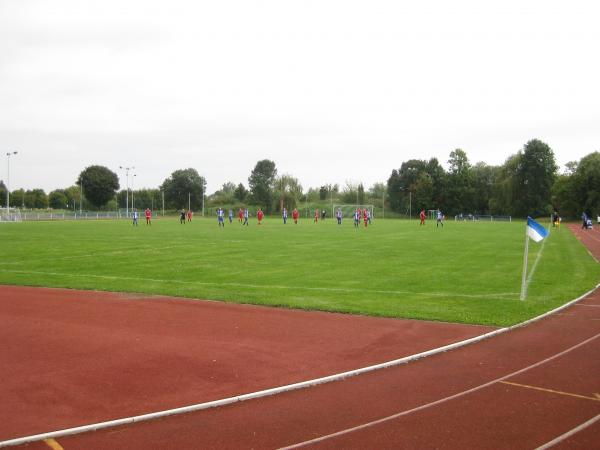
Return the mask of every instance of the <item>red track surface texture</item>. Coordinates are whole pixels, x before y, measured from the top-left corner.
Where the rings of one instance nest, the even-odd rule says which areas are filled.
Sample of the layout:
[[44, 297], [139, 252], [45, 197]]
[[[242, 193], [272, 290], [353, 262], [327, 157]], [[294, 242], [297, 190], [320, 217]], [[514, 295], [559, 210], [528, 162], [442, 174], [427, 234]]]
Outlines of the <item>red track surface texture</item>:
[[[19, 288], [0, 289], [0, 331], [3, 344], [0, 396], [0, 435], [2, 439], [229, 396], [333, 373], [407, 355], [486, 331], [480, 328], [433, 323], [375, 319], [167, 299], [141, 299], [105, 294]], [[408, 364], [314, 387], [213, 409], [58, 439], [64, 449], [92, 449], [275, 448], [298, 445], [320, 448], [535, 448], [558, 438], [556, 448], [600, 449], [600, 291], [546, 319], [475, 344]], [[600, 233], [582, 235], [581, 240], [600, 257]], [[44, 442], [27, 445], [27, 449], [49, 448]], [[587, 422], [592, 424], [571, 435], [566, 434]]]

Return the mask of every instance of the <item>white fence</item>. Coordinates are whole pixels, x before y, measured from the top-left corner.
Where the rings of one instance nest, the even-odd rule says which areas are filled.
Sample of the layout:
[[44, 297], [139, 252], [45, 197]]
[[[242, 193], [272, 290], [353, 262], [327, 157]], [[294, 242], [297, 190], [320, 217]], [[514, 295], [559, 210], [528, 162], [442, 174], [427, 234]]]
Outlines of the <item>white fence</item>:
[[65, 212], [61, 213], [43, 212], [22, 212], [21, 213], [21, 221], [41, 221], [64, 220], [91, 220], [122, 219], [127, 218], [126, 214], [117, 213], [116, 211], [108, 212], [91, 212], [73, 213]]
[[455, 215], [455, 221], [485, 221], [492, 222], [497, 221], [512, 222], [512, 217], [507, 215], [481, 215], [465, 214]]

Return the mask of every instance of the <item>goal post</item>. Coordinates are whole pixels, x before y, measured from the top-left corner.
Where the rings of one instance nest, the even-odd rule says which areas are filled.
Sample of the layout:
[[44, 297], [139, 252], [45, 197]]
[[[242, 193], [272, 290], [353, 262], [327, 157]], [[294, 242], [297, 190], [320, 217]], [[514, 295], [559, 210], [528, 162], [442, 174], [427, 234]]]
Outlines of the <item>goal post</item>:
[[370, 204], [371, 205], [359, 205], [341, 204], [339, 205], [333, 205], [332, 213], [332, 217], [336, 219], [336, 213], [339, 208], [342, 213], [342, 218], [352, 218], [355, 211], [359, 208], [361, 211], [366, 210], [370, 212], [371, 218], [374, 218], [374, 205]]
[[4, 209], [0, 209], [0, 223], [5, 222], [21, 222], [22, 220], [21, 213], [20, 209], [16, 208], [8, 208], [10, 209], [2, 208]]

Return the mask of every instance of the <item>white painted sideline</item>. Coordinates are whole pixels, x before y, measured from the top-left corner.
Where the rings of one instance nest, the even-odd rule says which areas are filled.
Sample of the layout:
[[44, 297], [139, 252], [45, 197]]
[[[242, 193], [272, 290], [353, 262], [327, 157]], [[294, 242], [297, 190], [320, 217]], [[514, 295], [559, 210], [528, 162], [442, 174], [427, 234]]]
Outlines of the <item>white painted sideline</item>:
[[600, 287], [599, 283], [595, 288], [561, 306], [541, 315], [510, 327], [501, 328], [479, 336], [416, 354], [390, 361], [370, 366], [315, 379], [241, 395], [218, 400], [135, 416], [49, 432], [2, 441], [0, 441], [0, 447], [14, 446], [46, 439], [54, 439], [70, 435], [93, 431], [180, 414], [203, 410], [227, 405], [248, 400], [269, 396], [340, 380], [377, 370], [393, 367], [475, 343], [511, 330], [522, 327], [558, 312], [585, 298]]

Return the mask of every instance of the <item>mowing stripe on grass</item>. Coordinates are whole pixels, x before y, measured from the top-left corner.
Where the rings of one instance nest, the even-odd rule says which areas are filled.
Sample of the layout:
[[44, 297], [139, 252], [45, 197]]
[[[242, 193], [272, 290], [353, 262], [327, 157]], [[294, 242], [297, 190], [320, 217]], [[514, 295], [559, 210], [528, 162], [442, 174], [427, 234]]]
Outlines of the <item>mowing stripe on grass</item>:
[[408, 291], [344, 288], [314, 287], [306, 286], [270, 285], [258, 285], [246, 283], [228, 282], [215, 282], [189, 281], [173, 279], [159, 279], [136, 277], [127, 277], [108, 275], [62, 273], [39, 271], [27, 271], [4, 269], [0, 269], [0, 272], [29, 275], [41, 275], [80, 278], [94, 278], [112, 280], [121, 280], [145, 282], [166, 283], [173, 283], [195, 285], [234, 287], [262, 289], [301, 290], [334, 292], [357, 293], [370, 293], [396, 295], [411, 295], [461, 298], [485, 298], [508, 297], [519, 295], [519, 292], [488, 293], [490, 294], [463, 294], [439, 292], [420, 292]]
[[[381, 369], [389, 368], [458, 348], [528, 325], [560, 311], [578, 302], [599, 288], [600, 284], [593, 289], [579, 297], [553, 310], [519, 324], [489, 332], [479, 336], [413, 355], [398, 359], [354, 370], [306, 381], [227, 398], [183, 407], [103, 422], [7, 440], [0, 442], [0, 447], [14, 446], [47, 439], [51, 439], [130, 424], [169, 416], [214, 408], [248, 400], [265, 397], [336, 381]], [[493, 382], [507, 378], [507, 376]]]

